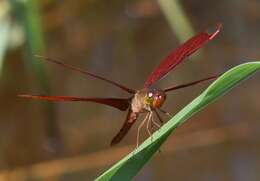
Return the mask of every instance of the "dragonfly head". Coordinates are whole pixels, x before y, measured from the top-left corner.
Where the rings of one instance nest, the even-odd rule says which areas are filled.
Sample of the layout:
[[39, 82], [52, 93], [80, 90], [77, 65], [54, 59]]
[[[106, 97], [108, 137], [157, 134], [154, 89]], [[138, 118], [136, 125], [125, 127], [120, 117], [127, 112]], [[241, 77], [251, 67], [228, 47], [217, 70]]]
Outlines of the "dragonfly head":
[[151, 89], [153, 90], [148, 90], [145, 98], [145, 103], [150, 107], [153, 109], [160, 108], [162, 106], [166, 99], [166, 95], [164, 91], [156, 89]]

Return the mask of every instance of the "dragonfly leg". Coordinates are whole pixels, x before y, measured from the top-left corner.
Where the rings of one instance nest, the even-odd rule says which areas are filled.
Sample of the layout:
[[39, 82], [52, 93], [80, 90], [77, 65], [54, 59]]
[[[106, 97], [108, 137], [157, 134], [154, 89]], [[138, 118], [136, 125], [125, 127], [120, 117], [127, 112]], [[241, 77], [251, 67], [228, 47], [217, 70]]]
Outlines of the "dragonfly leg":
[[[154, 119], [153, 114], [151, 120], [152, 118], [152, 126], [155, 125], [158, 127], [158, 131], [160, 131], [160, 129], [161, 125], [158, 124]], [[160, 116], [156, 110], [155, 109], [156, 114], [159, 119], [161, 124], [164, 123], [163, 122]], [[161, 153], [161, 149], [159, 147], [158, 153]]]
[[159, 119], [161, 125], [158, 126], [160, 126], [159, 129], [159, 131], [161, 126], [164, 122], [163, 119], [162, 119], [157, 110], [154, 110], [158, 119]]
[[155, 110], [153, 111], [157, 114], [156, 115], [162, 125], [164, 123], [163, 119], [162, 119], [157, 110]]
[[154, 124], [151, 124], [151, 129], [152, 133], [156, 131], [154, 127]]
[[136, 148], [138, 148], [139, 144], [139, 140], [141, 128], [143, 127], [150, 114], [150, 112], [148, 113], [147, 114], [144, 119], [141, 123], [138, 128], [137, 135]]
[[160, 109], [159, 109], [161, 112], [170, 117], [172, 117], [172, 115], [168, 112], [164, 110]]
[[151, 121], [152, 116], [152, 112], [150, 112], [149, 115], [146, 125], [146, 129], [148, 133], [152, 140], [152, 136], [151, 138], [152, 134], [150, 130], [149, 127], [152, 126]]
[[152, 127], [154, 124], [158, 129], [162, 126], [158, 124], [154, 119], [153, 114], [151, 118], [151, 121], [152, 125], [151, 123]]

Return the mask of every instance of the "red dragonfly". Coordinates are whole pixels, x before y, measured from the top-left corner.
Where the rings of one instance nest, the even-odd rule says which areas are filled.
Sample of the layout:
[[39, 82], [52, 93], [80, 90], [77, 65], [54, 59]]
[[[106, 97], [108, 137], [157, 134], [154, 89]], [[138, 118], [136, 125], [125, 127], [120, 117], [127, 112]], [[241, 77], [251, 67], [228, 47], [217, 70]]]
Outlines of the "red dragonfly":
[[212, 80], [218, 77], [217, 76], [213, 76], [202, 79], [192, 82], [180, 85], [175, 86], [171, 86], [167, 88], [163, 89], [158, 89], [153, 86], [157, 81], [161, 79], [174, 68], [179, 64], [187, 57], [196, 51], [209, 41], [215, 38], [221, 30], [222, 25], [217, 23], [217, 28], [214, 32], [210, 33], [206, 31], [205, 32], [201, 32], [191, 38], [179, 47], [171, 52], [155, 69], [148, 77], [144, 84], [143, 88], [139, 90], [135, 90], [111, 80], [90, 72], [56, 60], [39, 56], [38, 57], [70, 69], [95, 78], [102, 80], [115, 86], [131, 94], [130, 98], [111, 98], [89, 97], [81, 97], [59, 96], [31, 95], [26, 94], [22, 95], [18, 95], [21, 97], [33, 99], [52, 101], [86, 101], [93, 102], [106, 105], [111, 106], [118, 109], [122, 111], [129, 110], [125, 121], [121, 129], [111, 141], [111, 145], [114, 145], [120, 142], [125, 136], [136, 121], [138, 117], [141, 113], [145, 113], [146, 115], [144, 119], [140, 124], [138, 128], [137, 137], [137, 148], [139, 143], [139, 136], [141, 128], [146, 124], [146, 128], [150, 136], [151, 134], [150, 130], [150, 126], [152, 129], [155, 124], [159, 129], [160, 125], [153, 120], [153, 113], [157, 116], [161, 125], [163, 121], [158, 112], [158, 110], [168, 115], [170, 114], [160, 108], [166, 100], [166, 93], [175, 90], [195, 85], [203, 82], [208, 80]]

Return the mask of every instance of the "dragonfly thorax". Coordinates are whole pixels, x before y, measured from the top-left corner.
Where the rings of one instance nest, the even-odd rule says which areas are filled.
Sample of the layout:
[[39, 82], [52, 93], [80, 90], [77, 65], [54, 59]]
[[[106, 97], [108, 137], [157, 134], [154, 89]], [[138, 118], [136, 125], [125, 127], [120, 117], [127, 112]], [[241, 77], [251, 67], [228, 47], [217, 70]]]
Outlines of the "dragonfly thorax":
[[132, 104], [131, 104], [133, 112], [137, 112], [135, 113], [150, 111], [154, 109], [160, 108], [162, 106], [166, 99], [166, 95], [164, 91], [163, 90], [155, 89], [143, 89], [139, 91], [137, 91], [132, 100]]

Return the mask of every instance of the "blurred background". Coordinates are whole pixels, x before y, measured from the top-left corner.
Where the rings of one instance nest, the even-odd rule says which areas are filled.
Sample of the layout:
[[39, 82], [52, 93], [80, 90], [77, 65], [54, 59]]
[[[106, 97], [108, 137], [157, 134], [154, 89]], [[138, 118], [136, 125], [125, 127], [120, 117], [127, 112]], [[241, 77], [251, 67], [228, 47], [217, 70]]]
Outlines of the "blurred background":
[[[179, 66], [164, 79], [157, 83], [158, 88], [185, 83], [223, 72], [246, 61], [259, 60], [260, 36], [260, 2], [256, 0], [209, 1], [205, 0], [194, 1], [190, 0], [113, 0], [109, 1], [95, 0], [79, 0], [75, 1], [61, 0], [0, 0], [0, 169], [0, 180], [93, 180], [118, 160], [134, 149], [138, 122], [119, 146], [109, 147], [112, 138], [122, 126], [126, 113], [109, 107], [91, 103], [49, 103], [44, 101], [26, 100], [16, 96], [22, 93], [77, 96], [126, 97], [130, 96], [117, 88], [98, 80], [87, 77], [34, 57], [35, 54], [47, 56], [97, 73], [135, 89], [140, 89], [149, 74], [169, 52], [196, 33], [215, 26], [216, 22], [222, 22], [223, 30], [219, 36]], [[259, 112], [260, 102], [259, 92], [260, 87], [258, 74], [240, 85], [228, 94], [196, 115], [174, 133], [161, 148], [161, 152], [157, 154], [134, 179], [154, 181], [161, 180], [223, 180], [231, 181], [260, 180], [260, 144], [259, 140], [260, 116]], [[164, 109], [174, 114], [202, 92], [207, 87], [208, 83], [169, 93]], [[144, 131], [142, 138], [148, 137]]]

